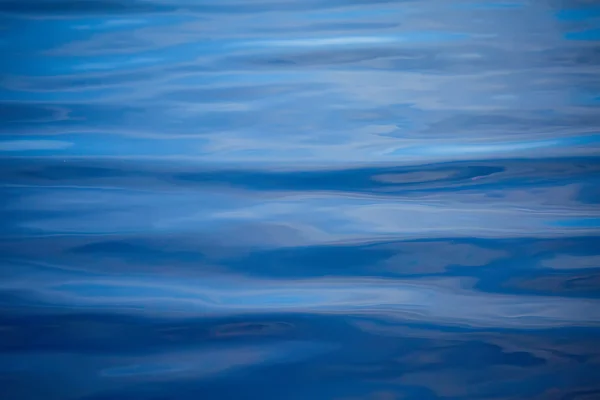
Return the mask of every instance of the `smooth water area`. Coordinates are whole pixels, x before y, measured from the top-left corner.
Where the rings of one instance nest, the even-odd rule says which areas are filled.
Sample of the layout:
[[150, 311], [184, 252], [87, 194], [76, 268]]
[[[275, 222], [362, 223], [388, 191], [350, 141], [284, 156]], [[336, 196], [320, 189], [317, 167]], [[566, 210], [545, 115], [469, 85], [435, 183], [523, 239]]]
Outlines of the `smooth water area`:
[[600, 396], [600, 2], [579, 0], [450, 1], [437, 0], [0, 0], [0, 400], [210, 400], [214, 399], [367, 400], [491, 399], [592, 400]]

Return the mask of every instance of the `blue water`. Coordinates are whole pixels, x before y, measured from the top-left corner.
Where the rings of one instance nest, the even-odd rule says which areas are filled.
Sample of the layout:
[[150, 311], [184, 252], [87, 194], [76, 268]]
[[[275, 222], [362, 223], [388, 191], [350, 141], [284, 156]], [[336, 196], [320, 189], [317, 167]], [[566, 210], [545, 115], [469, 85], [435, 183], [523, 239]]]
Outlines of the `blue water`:
[[581, 0], [450, 1], [437, 0], [0, 0], [0, 400], [203, 400], [207, 399], [374, 400], [484, 399], [593, 400], [600, 396], [600, 3]]

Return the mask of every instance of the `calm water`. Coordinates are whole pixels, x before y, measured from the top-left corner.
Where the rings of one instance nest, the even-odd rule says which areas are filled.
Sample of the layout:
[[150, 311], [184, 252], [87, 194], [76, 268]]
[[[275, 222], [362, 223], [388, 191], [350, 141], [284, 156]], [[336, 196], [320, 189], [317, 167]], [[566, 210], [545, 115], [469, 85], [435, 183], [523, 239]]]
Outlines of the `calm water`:
[[591, 400], [600, 396], [600, 3], [581, 0], [450, 1], [446, 0], [0, 0], [0, 357], [0, 399], [7, 400], [202, 400], [206, 399], [377, 400], [481, 399]]

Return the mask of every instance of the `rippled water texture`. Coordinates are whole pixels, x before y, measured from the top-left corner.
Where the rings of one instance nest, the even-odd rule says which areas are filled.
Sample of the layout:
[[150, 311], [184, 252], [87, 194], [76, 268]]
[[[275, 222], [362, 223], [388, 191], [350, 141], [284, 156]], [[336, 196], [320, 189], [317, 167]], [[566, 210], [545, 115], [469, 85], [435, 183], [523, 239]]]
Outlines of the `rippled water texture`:
[[450, 1], [437, 0], [0, 0], [0, 399], [7, 400], [203, 400], [208, 399], [373, 400], [485, 399], [600, 400], [600, 2], [579, 0]]

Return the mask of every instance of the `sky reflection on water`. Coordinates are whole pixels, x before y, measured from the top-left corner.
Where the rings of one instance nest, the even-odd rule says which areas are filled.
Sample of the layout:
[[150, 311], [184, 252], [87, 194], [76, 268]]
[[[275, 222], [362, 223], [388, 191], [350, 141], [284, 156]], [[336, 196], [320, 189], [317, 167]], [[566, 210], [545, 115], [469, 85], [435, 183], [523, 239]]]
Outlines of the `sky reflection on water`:
[[0, 68], [0, 398], [9, 400], [324, 399], [346, 400], [479, 399], [585, 400], [600, 397], [600, 242], [597, 235], [600, 224], [600, 85], [600, 7], [594, 1], [572, 0], [559, 1], [239, 0], [0, 0], [0, 50], [7, 56]]

